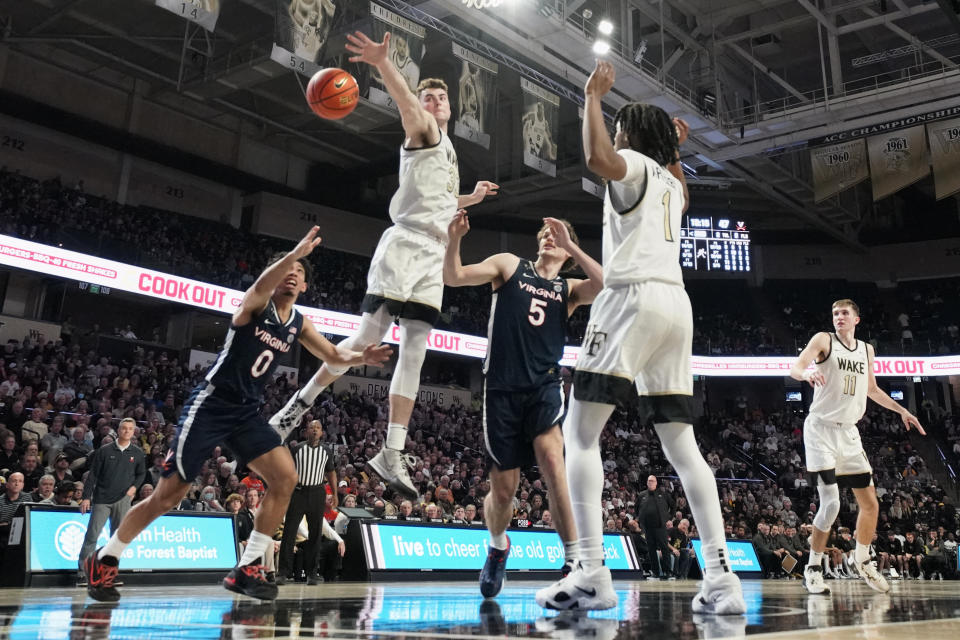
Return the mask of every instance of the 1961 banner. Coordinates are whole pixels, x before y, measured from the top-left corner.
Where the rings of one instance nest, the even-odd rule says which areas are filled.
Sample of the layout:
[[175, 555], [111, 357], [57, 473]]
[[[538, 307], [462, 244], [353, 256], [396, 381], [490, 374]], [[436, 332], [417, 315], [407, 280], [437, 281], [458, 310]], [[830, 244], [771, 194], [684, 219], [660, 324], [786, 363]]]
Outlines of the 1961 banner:
[[[229, 314], [240, 304], [243, 292], [220, 286], [8, 236], [0, 235], [0, 264], [62, 278], [108, 286], [124, 291]], [[790, 357], [710, 357], [694, 355], [691, 359], [692, 373], [697, 375], [739, 377], [783, 377], [788, 375], [794, 359]], [[935, 357], [877, 357], [874, 362], [874, 373], [879, 376], [941, 376], [960, 375], [960, 355]], [[428, 339], [428, 349], [451, 354], [481, 358], [486, 355], [487, 341], [484, 337], [433, 329]], [[345, 336], [354, 334], [359, 329], [360, 317], [335, 311], [298, 306], [299, 310], [323, 333]], [[574, 366], [580, 347], [567, 345], [560, 365]], [[399, 328], [395, 328], [385, 336], [385, 342], [399, 344]]]

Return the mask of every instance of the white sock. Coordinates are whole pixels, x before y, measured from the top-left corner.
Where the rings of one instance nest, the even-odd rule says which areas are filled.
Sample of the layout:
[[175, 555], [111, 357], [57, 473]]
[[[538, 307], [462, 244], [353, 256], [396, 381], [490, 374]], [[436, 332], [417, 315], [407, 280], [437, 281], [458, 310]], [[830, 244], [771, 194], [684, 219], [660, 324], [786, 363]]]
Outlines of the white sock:
[[569, 542], [564, 542], [564, 559], [565, 563], [575, 563], [579, 557], [579, 544], [577, 540]]
[[102, 559], [106, 556], [111, 556], [119, 559], [130, 543], [121, 541], [116, 531], [105, 546], [101, 548], [98, 554], [98, 559]]
[[300, 397], [308, 406], [312, 406], [318, 396], [327, 387], [318, 383], [318, 375], [314, 375], [299, 392]]
[[400, 423], [389, 423], [385, 443], [385, 448], [401, 451], [405, 450], [405, 445], [408, 428]]
[[821, 565], [823, 559], [824, 553], [811, 550], [807, 565], [808, 566], [817, 566]]
[[505, 532], [501, 532], [500, 534], [496, 535], [492, 533], [490, 535], [490, 546], [497, 549], [502, 550], [506, 549], [508, 545], [508, 541], [507, 536]]
[[663, 423], [654, 425], [661, 442], [663, 450], [668, 460], [675, 469], [684, 488], [690, 508], [702, 541], [702, 554], [705, 566], [705, 575], [717, 575], [730, 572], [724, 532], [724, 525], [715, 478], [699, 450], [692, 425], [681, 423]]
[[600, 434], [613, 411], [615, 405], [580, 401], [573, 397], [563, 426], [567, 465], [567, 475], [573, 513], [579, 536], [579, 561], [587, 570], [601, 566], [603, 562], [602, 529], [603, 525], [601, 499], [604, 478], [599, 443]]
[[258, 531], [254, 530], [251, 534], [249, 538], [243, 554], [237, 566], [242, 566], [257, 563], [258, 565], [266, 552], [269, 546], [273, 544], [273, 539], [269, 536]]
[[869, 560], [870, 556], [869, 551], [869, 545], [860, 544], [859, 540], [856, 544], [855, 553], [855, 561], [859, 564], [863, 563]]

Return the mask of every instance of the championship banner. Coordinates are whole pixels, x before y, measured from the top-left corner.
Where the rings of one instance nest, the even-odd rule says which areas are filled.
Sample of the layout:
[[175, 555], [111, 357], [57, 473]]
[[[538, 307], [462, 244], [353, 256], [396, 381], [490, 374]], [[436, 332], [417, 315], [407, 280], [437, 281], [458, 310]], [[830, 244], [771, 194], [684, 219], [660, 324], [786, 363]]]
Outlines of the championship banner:
[[[382, 41], [387, 31], [391, 33], [389, 44], [388, 57], [406, 80], [411, 92], [415, 92], [420, 80], [420, 64], [425, 53], [425, 44], [426, 28], [388, 10], [375, 3], [370, 2], [371, 15], [374, 19], [369, 37], [376, 42]], [[370, 70], [370, 78], [368, 99], [375, 104], [393, 108], [394, 104], [375, 68], [367, 66]]]
[[[183, 277], [0, 234], [0, 264], [11, 267], [71, 280], [106, 286], [123, 291], [231, 315], [242, 300], [243, 292]], [[788, 377], [795, 358], [772, 356], [755, 357], [739, 356], [713, 357], [692, 355], [691, 370], [694, 375], [734, 377]], [[960, 355], [931, 357], [896, 356], [875, 358], [873, 365], [875, 375], [900, 377], [960, 375]], [[454, 355], [482, 358], [486, 355], [488, 340], [484, 337], [434, 329], [427, 339], [427, 349]], [[346, 313], [297, 305], [298, 309], [310, 320], [321, 333], [343, 336], [353, 335], [359, 329], [360, 317]], [[566, 345], [560, 365], [575, 366], [580, 346]], [[399, 344], [401, 327], [393, 324], [384, 339], [384, 343]]]
[[496, 80], [498, 69], [497, 64], [453, 42], [452, 45], [453, 55], [461, 61], [461, 69], [458, 81], [458, 106], [456, 120], [454, 126], [454, 134], [489, 150], [490, 146], [490, 131], [494, 113]]
[[860, 183], [869, 177], [865, 143], [862, 139], [848, 142], [815, 148], [811, 150], [811, 158], [814, 187], [814, 200], [818, 203]]
[[557, 144], [553, 141], [557, 138], [560, 100], [558, 96], [531, 82], [524, 78], [520, 78], [524, 110], [522, 120], [523, 164], [556, 178]]
[[920, 180], [929, 174], [930, 168], [926, 155], [925, 131], [923, 126], [917, 126], [896, 132], [868, 138], [867, 143], [873, 195], [874, 202], [884, 198]]
[[935, 196], [937, 200], [943, 199], [960, 191], [960, 118], [927, 125], [927, 132], [931, 151], [935, 188]]
[[324, 58], [325, 47], [337, 12], [337, 3], [344, 0], [275, 0], [276, 11], [274, 45], [271, 54], [271, 59], [310, 78], [323, 67], [319, 64]]
[[213, 33], [219, 15], [220, 7], [220, 0], [155, 0], [155, 5], [162, 8], [199, 25], [208, 31]]

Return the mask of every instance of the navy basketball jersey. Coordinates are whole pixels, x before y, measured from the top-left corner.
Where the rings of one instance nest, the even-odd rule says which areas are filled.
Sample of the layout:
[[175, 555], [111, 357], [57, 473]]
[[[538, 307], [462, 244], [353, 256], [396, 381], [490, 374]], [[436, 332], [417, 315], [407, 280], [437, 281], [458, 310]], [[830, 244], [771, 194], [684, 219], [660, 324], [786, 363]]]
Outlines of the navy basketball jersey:
[[484, 368], [487, 388], [497, 390], [519, 390], [528, 389], [559, 380], [559, 361], [563, 355], [568, 315], [568, 284], [561, 276], [550, 280], [539, 276], [530, 260], [521, 260], [512, 276], [493, 293], [488, 330], [488, 345]]
[[278, 364], [278, 359], [291, 351], [302, 330], [303, 316], [294, 308], [285, 324], [280, 319], [272, 299], [264, 310], [248, 324], [238, 327], [231, 325], [228, 331], [223, 349], [205, 377], [219, 391], [225, 391], [238, 402], [260, 402], [265, 384], [271, 379]]

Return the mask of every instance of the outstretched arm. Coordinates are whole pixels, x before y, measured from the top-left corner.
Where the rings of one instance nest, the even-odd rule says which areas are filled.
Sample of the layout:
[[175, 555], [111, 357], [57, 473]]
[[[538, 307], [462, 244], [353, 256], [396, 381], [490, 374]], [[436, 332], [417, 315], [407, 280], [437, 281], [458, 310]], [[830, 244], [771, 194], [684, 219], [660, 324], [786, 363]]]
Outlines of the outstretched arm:
[[[444, 284], [451, 286], [474, 286], [483, 284], [492, 283], [494, 288], [498, 288], [508, 276], [516, 267], [519, 259], [511, 254], [497, 254], [486, 259], [480, 263], [464, 266], [461, 261], [460, 248], [462, 238], [469, 230], [469, 220], [465, 210], [460, 210], [448, 228], [449, 239], [444, 258], [443, 271]], [[509, 268], [512, 260], [512, 269]]]
[[387, 90], [399, 109], [402, 124], [406, 137], [415, 142], [423, 142], [427, 144], [436, 144], [439, 139], [439, 128], [434, 117], [421, 106], [417, 96], [412, 93], [405, 78], [388, 58], [390, 32], [386, 33], [382, 42], [377, 43], [360, 31], [356, 31], [352, 34], [347, 34], [348, 43], [344, 47], [354, 55], [349, 58], [349, 62], [365, 62], [377, 68]]
[[626, 162], [615, 150], [605, 124], [602, 109], [602, 97], [612, 89], [615, 78], [615, 72], [612, 64], [606, 61], [598, 60], [595, 68], [588, 79], [585, 88], [585, 96], [584, 115], [582, 128], [583, 146], [587, 167], [600, 177], [615, 181], [623, 179], [627, 172]]
[[366, 345], [362, 351], [352, 351], [339, 348], [328, 340], [317, 331], [310, 320], [305, 318], [299, 339], [302, 345], [315, 356], [324, 362], [337, 367], [367, 365], [380, 367], [393, 353], [392, 349], [387, 345]]
[[242, 326], [247, 324], [266, 307], [274, 292], [299, 259], [307, 256], [321, 243], [321, 239], [318, 235], [319, 226], [314, 226], [294, 248], [280, 260], [266, 268], [250, 288], [246, 291], [239, 307], [234, 313], [232, 320], [234, 326]]
[[867, 396], [872, 400], [883, 407], [897, 413], [900, 417], [907, 431], [914, 427], [922, 435], [927, 435], [918, 419], [909, 411], [894, 400], [877, 385], [876, 378], [873, 372], [873, 361], [875, 356], [872, 344], [866, 344], [868, 356], [868, 387]]
[[458, 209], [460, 209], [480, 203], [487, 195], [497, 195], [498, 185], [490, 181], [478, 181], [472, 194], [458, 195]]

